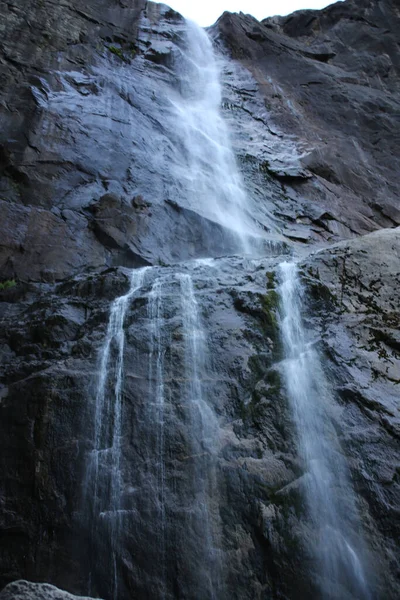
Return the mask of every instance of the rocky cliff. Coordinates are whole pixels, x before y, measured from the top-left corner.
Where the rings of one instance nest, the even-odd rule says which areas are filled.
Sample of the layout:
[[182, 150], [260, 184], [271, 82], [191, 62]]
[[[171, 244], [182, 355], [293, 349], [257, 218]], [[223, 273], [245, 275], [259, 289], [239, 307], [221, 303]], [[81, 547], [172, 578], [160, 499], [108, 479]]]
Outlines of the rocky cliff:
[[[265, 240], [278, 240], [270, 252], [251, 258], [239, 256], [229, 228], [191, 202], [181, 174], [182, 146], [170, 93], [181, 85], [176, 69], [185, 46], [186, 21], [168, 7], [140, 0], [24, 2], [1, 5], [0, 176], [0, 376], [1, 446], [0, 581], [3, 586], [20, 578], [53, 584], [74, 593], [112, 598], [117, 573], [119, 598], [316, 599], [318, 574], [310, 554], [301, 489], [305, 468], [298, 454], [292, 417], [282, 381], [277, 266], [285, 253], [297, 256], [306, 296], [304, 320], [318, 347], [335, 396], [332, 418], [349, 464], [367, 546], [372, 598], [398, 598], [399, 466], [400, 302], [400, 209], [398, 198], [399, 143], [400, 13], [395, 0], [346, 0], [319, 11], [303, 11], [258, 22], [249, 15], [225, 13], [208, 32], [220, 57], [223, 89], [222, 108], [247, 193], [246, 214]], [[95, 537], [82, 488], [95, 430], [94, 413], [100, 352], [106, 335], [111, 303], [129, 290], [130, 268], [151, 267], [129, 308], [125, 323], [125, 374], [122, 398], [123, 516], [115, 570], [106, 519], [98, 522]], [[196, 375], [213, 416], [213, 450], [184, 403], [188, 368], [182, 284], [190, 274], [207, 343], [207, 356]], [[158, 345], [162, 345], [165, 414], [162, 512], [150, 496], [160, 477], [150, 458], [161, 442], [152, 424], [151, 359]], [[149, 325], [154, 294], [162, 285], [162, 337]], [[0, 597], [19, 599], [23, 583]], [[32, 587], [22, 597], [43, 597]], [[197, 501], [208, 503], [207, 520]], [[351, 597], [336, 589], [331, 598]]]

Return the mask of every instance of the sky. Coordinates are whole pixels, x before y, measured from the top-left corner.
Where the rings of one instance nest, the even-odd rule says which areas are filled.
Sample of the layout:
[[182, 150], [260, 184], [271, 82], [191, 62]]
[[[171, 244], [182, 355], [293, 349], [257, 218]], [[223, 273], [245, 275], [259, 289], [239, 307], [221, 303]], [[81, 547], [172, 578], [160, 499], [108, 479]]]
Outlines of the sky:
[[180, 13], [185, 17], [193, 20], [202, 26], [208, 26], [214, 23], [225, 10], [232, 12], [242, 12], [251, 14], [259, 20], [274, 15], [285, 15], [299, 9], [322, 8], [334, 2], [334, 0], [326, 1], [328, 0], [158, 0], [162, 1]]

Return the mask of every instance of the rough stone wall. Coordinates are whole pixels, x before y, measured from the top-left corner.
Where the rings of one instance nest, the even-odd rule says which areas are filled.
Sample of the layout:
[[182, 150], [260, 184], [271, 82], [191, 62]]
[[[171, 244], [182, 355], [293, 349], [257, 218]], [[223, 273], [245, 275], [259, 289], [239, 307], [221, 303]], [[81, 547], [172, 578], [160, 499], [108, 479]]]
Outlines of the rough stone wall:
[[[226, 230], [186, 207], [180, 183], [170, 179], [169, 162], [174, 151], [164, 90], [175, 83], [173, 67], [184, 26], [181, 17], [165, 6], [133, 2], [56, 3], [45, 1], [1, 5], [0, 200], [0, 269], [5, 288], [0, 290], [0, 428], [1, 450], [0, 583], [22, 578], [54, 583], [74, 593], [87, 593], [89, 565], [96, 563], [95, 593], [108, 598], [109, 549], [105, 543], [102, 556], [89, 556], [88, 532], [82, 519], [81, 486], [86, 455], [93, 436], [93, 404], [98, 352], [104, 339], [111, 300], [128, 290], [128, 266], [157, 265], [154, 274], [173, 278], [175, 262], [203, 256], [224, 256], [232, 251]], [[321, 11], [305, 11], [259, 23], [249, 16], [224, 14], [209, 32], [225, 58], [223, 107], [249, 194], [249, 212], [263, 229], [281, 231], [299, 254], [325, 247], [300, 262], [310, 300], [306, 323], [321, 336], [321, 350], [338, 398], [337, 426], [348, 454], [369, 543], [376, 560], [377, 598], [396, 598], [398, 507], [398, 407], [399, 365], [398, 314], [399, 242], [398, 166], [399, 13], [394, 2], [345, 1]], [[280, 257], [256, 262], [236, 258], [216, 260], [213, 268], [198, 267], [193, 276], [210, 351], [211, 375], [207, 396], [219, 422], [220, 445], [216, 470], [220, 497], [211, 513], [221, 532], [220, 548], [224, 558], [224, 593], [226, 598], [309, 598], [316, 591], [292, 535], [303, 513], [297, 485], [303, 469], [296, 452], [292, 422], [277, 368], [280, 358], [275, 269]], [[127, 381], [124, 393], [126, 480], [132, 481], [143, 466], [146, 435], [137, 424], [146, 400], [146, 287], [128, 313]], [[147, 543], [158, 534], [150, 525], [127, 526], [121, 558], [121, 599], [160, 594], [155, 547]], [[184, 570], [195, 563], [196, 549], [179, 541], [186, 531], [181, 508], [171, 504], [170, 574], [167, 597], [190, 597]], [[170, 485], [180, 477], [182, 496], [187, 502], [187, 440], [177, 427], [171, 433]], [[183, 362], [177, 294], [170, 294], [168, 327], [176, 333], [174, 354], [169, 357], [172, 375]], [[171, 383], [171, 410], [179, 414], [179, 389]], [[173, 424], [184, 428], [184, 417]]]
[[255, 132], [246, 144], [238, 133], [237, 151], [245, 163], [253, 165], [252, 182], [257, 181], [256, 172], [262, 170], [267, 180], [268, 197], [272, 199], [271, 211], [279, 221], [286, 235], [304, 242], [325, 242], [367, 233], [381, 227], [392, 227], [400, 224], [397, 182], [392, 173], [399, 171], [398, 142], [399, 138], [398, 97], [400, 65], [398, 8], [394, 2], [373, 2], [366, 0], [346, 0], [332, 5], [320, 11], [303, 10], [286, 17], [269, 18], [260, 23], [249, 15], [224, 13], [212, 30], [217, 39], [227, 46], [231, 55], [252, 74], [255, 81], [252, 86], [233, 82], [236, 95], [228, 105], [239, 131]]

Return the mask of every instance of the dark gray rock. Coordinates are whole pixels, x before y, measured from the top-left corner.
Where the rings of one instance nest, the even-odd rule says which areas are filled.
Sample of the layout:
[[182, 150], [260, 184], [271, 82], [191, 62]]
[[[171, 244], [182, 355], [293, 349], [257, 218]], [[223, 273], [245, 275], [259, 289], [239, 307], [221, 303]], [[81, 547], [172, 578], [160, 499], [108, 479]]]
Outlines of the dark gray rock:
[[62, 279], [74, 272], [78, 272], [89, 267], [102, 267], [106, 261], [106, 254], [104, 248], [97, 244], [94, 235], [87, 227], [87, 221], [82, 215], [70, 210], [63, 211], [63, 215], [56, 215], [51, 212], [40, 208], [5, 202], [0, 202], [0, 209], [2, 217], [2, 236], [0, 248], [0, 268], [4, 278], [15, 278], [23, 281], [32, 280], [41, 281]]
[[[168, 95], [177, 84], [176, 68], [183, 42], [184, 20], [167, 6], [132, 0], [92, 0], [83, 8], [74, 0], [44, 2], [2, 5], [0, 60], [0, 269], [5, 288], [0, 288], [0, 460], [3, 485], [0, 500], [0, 581], [3, 585], [20, 578], [51, 582], [74, 593], [92, 593], [111, 599], [113, 589], [109, 522], [89, 519], [82, 488], [88, 454], [93, 445], [95, 389], [111, 302], [129, 290], [130, 268], [151, 264], [145, 283], [127, 311], [121, 469], [123, 514], [116, 562], [120, 600], [134, 598], [211, 598], [210, 581], [216, 598], [303, 600], [317, 596], [306, 552], [308, 541], [300, 525], [306, 517], [301, 491], [304, 468], [298, 456], [292, 419], [280, 375], [281, 351], [275, 269], [282, 257], [254, 260], [231, 257], [236, 247], [229, 231], [189, 204], [183, 183], [173, 174], [179, 151]], [[375, 597], [386, 600], [398, 598], [398, 518], [399, 250], [398, 163], [399, 15], [395, 2], [346, 1], [319, 11], [304, 11], [259, 22], [249, 16], [224, 14], [210, 32], [223, 57], [224, 111], [248, 193], [248, 213], [264, 232], [283, 233], [296, 251], [305, 245], [326, 248], [300, 261], [310, 301], [305, 320], [318, 337], [339, 404], [336, 425], [349, 458], [366, 536], [376, 565]], [[185, 389], [185, 353], [179, 273], [191, 274], [208, 346], [208, 357], [200, 372], [208, 405], [216, 419], [218, 443], [213, 454], [202, 446], [201, 430], [193, 427]], [[158, 277], [163, 280], [166, 420], [165, 554], [161, 553], [159, 509], [155, 495], [157, 438], [149, 382], [150, 330], [148, 310], [150, 288]], [[214, 547], [208, 552], [198, 498], [206, 498]], [[207, 493], [192, 486], [196, 480], [207, 482]], [[199, 257], [219, 258], [195, 263]]]
[[[120, 251], [112, 253], [112, 262], [133, 267], [148, 264], [167, 264], [196, 257], [221, 256], [234, 253], [237, 247], [237, 240], [229, 230], [189, 209], [179, 205], [177, 202], [167, 199], [163, 205], [146, 202], [141, 195], [137, 196], [129, 203], [124, 202], [115, 195], [106, 194], [96, 203], [90, 206], [90, 210], [94, 214], [92, 227], [96, 236], [107, 249]], [[176, 242], [171, 244], [171, 238]]]
[[[176, 83], [174, 72], [184, 29], [182, 17], [167, 7], [139, 1], [104, 3], [98, 0], [83, 11], [72, 2], [59, 8], [45, 2], [30, 13], [25, 6], [5, 5], [3, 19], [0, 159], [1, 163], [0, 199], [2, 215], [1, 260], [6, 276], [27, 280], [60, 279], [89, 267], [150, 264], [232, 252], [230, 233], [203, 222], [204, 217], [188, 206], [185, 189], [173, 174], [178, 147], [168, 98]], [[346, 2], [320, 11], [304, 11], [287, 18], [274, 18], [260, 23], [248, 16], [224, 14], [210, 32], [222, 51], [239, 60], [226, 62], [224, 70], [224, 107], [249, 194], [249, 213], [262, 229], [281, 231], [292, 240], [304, 243], [332, 241], [399, 224], [395, 180], [398, 130], [397, 103], [399, 52], [395, 39], [399, 20], [392, 3]], [[101, 224], [91, 208], [102, 203], [105, 193], [119, 197], [122, 207]], [[132, 199], [142, 195], [150, 210], [128, 211]], [[107, 232], [120, 230], [124, 212], [132, 213], [117, 241]], [[167, 200], [193, 212], [170, 215]], [[175, 238], [173, 253], [166, 240]]]
[[400, 228], [380, 231], [347, 242], [343, 242], [311, 255], [304, 264], [306, 284], [312, 299], [309, 306], [312, 325], [321, 331], [323, 350], [341, 408], [340, 423], [342, 438], [352, 470], [354, 484], [359, 495], [364, 500], [363, 515], [371, 548], [376, 549], [375, 568], [382, 581], [379, 597], [395, 597], [398, 567], [393, 558], [397, 554], [400, 523], [398, 509], [400, 492], [398, 476], [398, 466], [400, 458], [398, 439], [400, 434], [398, 409], [400, 376], [399, 318], [398, 309], [400, 305]]
[[[260, 211], [262, 202], [275, 217], [283, 232], [290, 237], [299, 237], [310, 243], [323, 240], [332, 241], [370, 232], [380, 227], [392, 227], [399, 224], [397, 213], [389, 208], [398, 206], [395, 172], [399, 170], [397, 147], [400, 129], [398, 119], [400, 56], [398, 43], [399, 19], [396, 3], [390, 0], [378, 3], [368, 0], [346, 0], [332, 5], [320, 11], [299, 11], [287, 17], [275, 17], [259, 22], [249, 15], [225, 13], [210, 30], [213, 37], [238, 62], [227, 65], [225, 112], [236, 134], [234, 141], [237, 152], [241, 157], [248, 187], [257, 199], [256, 211]], [[295, 162], [314, 177], [298, 177], [286, 168]], [[319, 220], [315, 210], [330, 214], [329, 222]]]

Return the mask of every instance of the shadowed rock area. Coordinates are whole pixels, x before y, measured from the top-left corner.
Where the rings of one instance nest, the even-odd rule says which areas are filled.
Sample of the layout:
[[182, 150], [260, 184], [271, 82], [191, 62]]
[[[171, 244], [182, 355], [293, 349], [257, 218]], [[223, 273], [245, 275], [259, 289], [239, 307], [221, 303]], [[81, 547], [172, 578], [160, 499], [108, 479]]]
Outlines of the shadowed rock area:
[[[224, 13], [208, 32], [218, 53], [222, 83], [222, 109], [247, 194], [246, 214], [264, 245], [254, 258], [239, 256], [234, 232], [189, 199], [183, 176], [187, 170], [173, 98], [183, 87], [178, 71], [186, 47], [184, 18], [166, 6], [140, 0], [37, 1], [4, 2], [0, 9], [0, 465], [0, 583], [0, 600], [76, 599], [75, 594], [112, 600], [117, 580], [118, 599], [203, 600], [307, 600], [319, 597], [316, 568], [310, 556], [302, 489], [307, 470], [298, 452], [294, 425], [283, 381], [277, 265], [294, 255], [306, 297], [303, 318], [333, 391], [332, 421], [348, 461], [366, 545], [372, 599], [393, 600], [399, 597], [399, 556], [400, 216], [398, 189], [400, 126], [400, 13], [396, 1], [345, 0], [320, 11], [307, 10], [259, 22], [249, 15]], [[129, 291], [132, 269], [148, 266], [141, 288], [132, 296], [124, 319], [124, 380], [121, 396], [121, 493], [117, 552], [110, 542], [106, 510], [94, 525], [88, 520], [82, 487], [95, 433], [96, 387], [112, 302]], [[195, 373], [217, 432], [212, 452], [187, 407], [187, 338], [183, 282], [190, 280], [206, 349]], [[153, 457], [161, 448], [155, 408], [156, 376], [151, 362], [158, 351], [163, 369], [163, 467]], [[151, 318], [157, 291], [162, 334], [157, 338]], [[203, 475], [202, 489], [195, 489], [193, 480]], [[153, 491], [156, 487], [163, 501], [162, 511]]]

